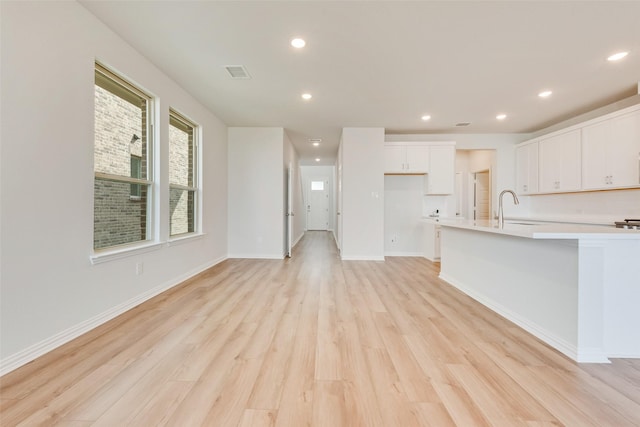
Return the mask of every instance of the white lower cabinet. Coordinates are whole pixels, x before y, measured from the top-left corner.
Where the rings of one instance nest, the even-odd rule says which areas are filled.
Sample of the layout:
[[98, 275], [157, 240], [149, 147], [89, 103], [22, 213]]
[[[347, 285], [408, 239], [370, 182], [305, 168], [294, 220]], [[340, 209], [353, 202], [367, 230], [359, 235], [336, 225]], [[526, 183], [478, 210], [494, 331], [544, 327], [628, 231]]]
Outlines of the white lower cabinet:
[[424, 257], [431, 261], [440, 261], [440, 237], [441, 229], [440, 225], [430, 221], [425, 221], [423, 224], [423, 226]]

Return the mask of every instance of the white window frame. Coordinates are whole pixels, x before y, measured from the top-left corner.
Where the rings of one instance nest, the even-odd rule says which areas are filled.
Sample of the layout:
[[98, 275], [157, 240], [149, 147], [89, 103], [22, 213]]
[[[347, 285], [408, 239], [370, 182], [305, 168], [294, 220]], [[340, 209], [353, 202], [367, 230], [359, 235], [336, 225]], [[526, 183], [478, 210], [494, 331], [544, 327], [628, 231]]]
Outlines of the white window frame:
[[[171, 234], [171, 215], [169, 214], [168, 223], [169, 242], [177, 242], [182, 240], [201, 236], [201, 214], [200, 210], [201, 204], [201, 166], [200, 161], [201, 155], [200, 151], [201, 127], [197, 123], [175, 109], [170, 107], [169, 112], [169, 125], [170, 127], [172, 118], [191, 128], [193, 133], [192, 138], [193, 147], [192, 152], [193, 157], [192, 162], [193, 173], [192, 182], [192, 186], [188, 186], [171, 183], [169, 178], [169, 203], [171, 189], [175, 189], [187, 191], [191, 191], [194, 193], [193, 210], [193, 231], [184, 233], [175, 234]], [[171, 166], [171, 160], [169, 157], [168, 166], [168, 170]]]
[[128, 81], [115, 72], [96, 61], [93, 73], [98, 73], [135, 94], [147, 100], [146, 107], [146, 122], [147, 126], [146, 133], [147, 137], [146, 146], [147, 154], [146, 179], [136, 178], [99, 172], [94, 172], [94, 179], [108, 180], [133, 184], [147, 185], [146, 227], [145, 234], [146, 239], [134, 242], [106, 247], [97, 249], [93, 248], [90, 257], [91, 264], [96, 264], [126, 257], [159, 249], [162, 243], [158, 241], [158, 236], [156, 224], [159, 210], [156, 201], [156, 197], [158, 185], [156, 172], [156, 143], [157, 139], [155, 134], [156, 108], [157, 99], [134, 84]]

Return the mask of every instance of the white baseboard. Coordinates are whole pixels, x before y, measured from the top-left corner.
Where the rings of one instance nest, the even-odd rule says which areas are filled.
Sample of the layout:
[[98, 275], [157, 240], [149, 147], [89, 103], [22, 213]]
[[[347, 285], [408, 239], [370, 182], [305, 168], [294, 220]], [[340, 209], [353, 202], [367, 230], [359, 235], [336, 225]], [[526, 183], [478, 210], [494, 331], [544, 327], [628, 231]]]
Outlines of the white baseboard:
[[284, 255], [264, 254], [229, 254], [227, 259], [276, 259], [280, 260], [284, 259]]
[[295, 240], [292, 245], [292, 248], [296, 246], [302, 238], [304, 236], [305, 232], [303, 231]]
[[65, 344], [150, 299], [175, 286], [211, 267], [227, 259], [227, 257], [222, 257], [204, 264], [158, 286], [128, 300], [100, 314], [45, 339], [1, 360], [0, 361], [0, 376], [4, 375]]
[[341, 260], [346, 261], [384, 261], [384, 256], [341, 256]]
[[441, 273], [438, 277], [477, 301], [515, 324], [575, 361], [582, 363], [609, 363], [607, 355], [600, 349], [579, 349], [574, 345], [565, 341], [565, 340], [525, 318], [513, 312], [502, 305], [482, 295], [475, 292], [454, 278]]
[[386, 256], [393, 257], [424, 257], [424, 254], [420, 252], [385, 252], [384, 254], [385, 258]]

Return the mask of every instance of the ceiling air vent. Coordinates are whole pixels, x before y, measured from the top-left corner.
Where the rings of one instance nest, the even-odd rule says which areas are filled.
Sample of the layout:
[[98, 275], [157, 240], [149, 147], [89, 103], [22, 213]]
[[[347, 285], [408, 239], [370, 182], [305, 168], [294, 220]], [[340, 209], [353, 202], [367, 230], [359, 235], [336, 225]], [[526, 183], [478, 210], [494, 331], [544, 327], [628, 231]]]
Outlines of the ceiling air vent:
[[235, 79], [251, 79], [251, 77], [243, 65], [229, 65], [224, 67], [232, 78]]
[[468, 122], [459, 122], [461, 123], [457, 123], [456, 122], [455, 127], [465, 127], [470, 125], [472, 123]]

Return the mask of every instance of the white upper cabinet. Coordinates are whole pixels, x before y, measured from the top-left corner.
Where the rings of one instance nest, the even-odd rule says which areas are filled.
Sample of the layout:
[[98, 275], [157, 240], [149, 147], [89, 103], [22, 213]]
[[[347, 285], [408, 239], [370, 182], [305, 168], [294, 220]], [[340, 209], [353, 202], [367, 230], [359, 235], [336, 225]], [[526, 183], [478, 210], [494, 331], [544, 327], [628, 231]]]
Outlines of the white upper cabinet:
[[405, 173], [406, 163], [406, 147], [397, 145], [393, 146], [385, 145], [384, 148], [384, 162], [385, 166], [384, 173]]
[[426, 174], [425, 178], [424, 193], [431, 195], [438, 195], [453, 194], [455, 185], [455, 142], [450, 141], [438, 142], [387, 142], [384, 147], [385, 167], [384, 174]]
[[596, 118], [521, 144], [516, 149], [516, 178], [517, 192], [521, 194], [536, 194], [633, 188], [640, 188], [640, 105], [634, 106]]
[[429, 146], [423, 145], [385, 145], [384, 149], [385, 167], [385, 174], [424, 174], [429, 172]]
[[410, 173], [428, 173], [430, 165], [430, 147], [426, 146], [410, 146], [406, 146], [406, 153], [407, 159], [408, 169]]
[[538, 141], [516, 147], [516, 168], [517, 172], [516, 181], [516, 192], [519, 194], [534, 194], [538, 192]]
[[445, 195], [454, 193], [455, 179], [455, 146], [449, 145], [444, 146], [431, 146], [429, 158], [429, 173], [426, 177], [426, 184], [425, 193], [431, 195]]
[[577, 129], [539, 140], [539, 192], [544, 193], [578, 191], [582, 189], [581, 184], [581, 130]]
[[582, 181], [583, 189], [590, 190], [630, 187], [640, 187], [640, 109], [633, 112], [609, 119], [584, 127], [582, 131]]

